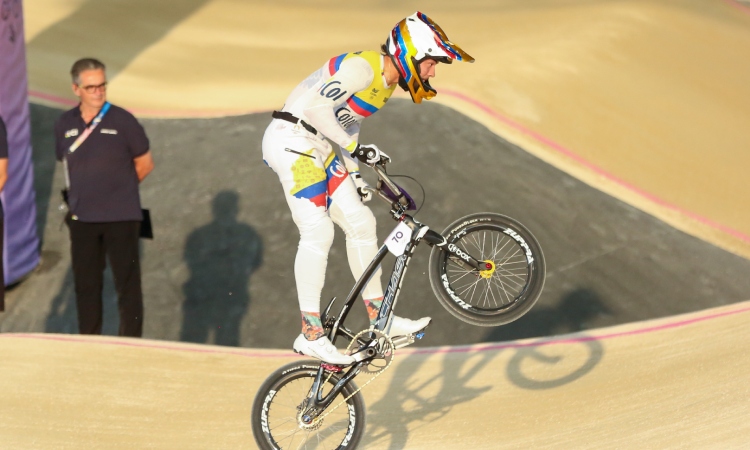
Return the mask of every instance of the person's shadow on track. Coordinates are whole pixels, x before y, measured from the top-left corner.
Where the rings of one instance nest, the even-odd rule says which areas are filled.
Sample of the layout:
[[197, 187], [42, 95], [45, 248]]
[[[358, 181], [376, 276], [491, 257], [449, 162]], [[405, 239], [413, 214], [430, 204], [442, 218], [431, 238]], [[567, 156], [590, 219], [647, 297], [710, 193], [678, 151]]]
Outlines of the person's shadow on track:
[[239, 346], [241, 324], [250, 303], [248, 282], [252, 274], [262, 263], [262, 239], [250, 225], [236, 221], [239, 210], [239, 195], [233, 191], [221, 191], [212, 201], [213, 221], [191, 232], [186, 241], [184, 257], [190, 272], [190, 277], [184, 285], [183, 321], [180, 341], [233, 346]]

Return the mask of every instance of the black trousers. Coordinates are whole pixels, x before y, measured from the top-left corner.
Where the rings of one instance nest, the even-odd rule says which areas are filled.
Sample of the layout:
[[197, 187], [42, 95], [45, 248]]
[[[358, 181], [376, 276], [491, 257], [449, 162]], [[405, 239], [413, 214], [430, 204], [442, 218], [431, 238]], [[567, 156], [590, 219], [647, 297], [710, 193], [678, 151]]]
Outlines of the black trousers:
[[103, 276], [105, 265], [105, 256], [108, 257], [113, 274], [118, 298], [118, 306], [120, 319], [119, 336], [141, 337], [143, 324], [143, 302], [139, 254], [139, 243], [140, 221], [100, 223], [88, 223], [72, 220], [69, 215], [67, 222], [70, 230], [72, 262], [80, 334], [101, 334], [102, 330], [103, 304], [102, 300]]

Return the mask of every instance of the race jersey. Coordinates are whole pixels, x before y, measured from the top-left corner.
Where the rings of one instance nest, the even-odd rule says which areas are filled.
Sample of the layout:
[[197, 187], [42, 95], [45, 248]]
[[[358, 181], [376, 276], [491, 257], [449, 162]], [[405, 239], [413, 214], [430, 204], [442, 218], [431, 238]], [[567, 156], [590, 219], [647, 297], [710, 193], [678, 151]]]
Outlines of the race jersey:
[[359, 126], [363, 120], [376, 112], [383, 107], [392, 94], [397, 84], [387, 86], [383, 75], [384, 57], [380, 53], [372, 51], [363, 51], [343, 54], [329, 60], [325, 65], [309, 76], [296, 87], [286, 100], [283, 110], [288, 112], [310, 124], [327, 138], [351, 152], [356, 148]]

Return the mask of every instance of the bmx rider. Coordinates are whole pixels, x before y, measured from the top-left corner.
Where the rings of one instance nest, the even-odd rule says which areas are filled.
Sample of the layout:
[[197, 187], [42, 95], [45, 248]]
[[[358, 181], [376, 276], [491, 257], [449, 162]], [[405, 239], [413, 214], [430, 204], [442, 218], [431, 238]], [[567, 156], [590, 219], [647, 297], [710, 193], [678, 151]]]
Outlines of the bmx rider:
[[[359, 161], [371, 164], [390, 158], [376, 146], [359, 144], [358, 140], [361, 122], [383, 107], [397, 86], [408, 92], [415, 104], [433, 98], [437, 92], [429, 84], [438, 63], [450, 63], [454, 60], [473, 62], [473, 58], [449, 40], [440, 27], [423, 13], [417, 12], [397, 23], [380, 52], [368, 51], [348, 53], [332, 58], [298, 85], [291, 93], [280, 111], [274, 111], [272, 120], [265, 132], [262, 144], [263, 160], [279, 176], [284, 195], [300, 234], [294, 269], [299, 305], [302, 317], [302, 332], [292, 344], [295, 351], [331, 364], [348, 365], [355, 361], [351, 356], [339, 352], [325, 335], [320, 316], [320, 300], [330, 247], [334, 236], [334, 222], [345, 231], [348, 261], [354, 278], [359, 278], [378, 251], [375, 217], [365, 203], [373, 197], [359, 173]], [[380, 269], [364, 289], [363, 296], [371, 324], [375, 323], [383, 298]], [[388, 334], [393, 337], [415, 333], [425, 328], [432, 321], [429, 317], [413, 320], [394, 316]], [[328, 140], [340, 146], [343, 163], [337, 156]]]

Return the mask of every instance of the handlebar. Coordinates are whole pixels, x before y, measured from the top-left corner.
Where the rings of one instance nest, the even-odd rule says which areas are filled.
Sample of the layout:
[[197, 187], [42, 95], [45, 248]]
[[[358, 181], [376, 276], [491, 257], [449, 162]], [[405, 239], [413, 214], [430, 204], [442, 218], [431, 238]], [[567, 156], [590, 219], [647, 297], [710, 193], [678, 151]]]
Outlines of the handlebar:
[[364, 188], [375, 194], [384, 201], [390, 205], [394, 210], [398, 210], [404, 212], [410, 209], [416, 209], [416, 206], [410, 196], [397, 185], [388, 175], [385, 169], [385, 162], [383, 161], [371, 165], [367, 164], [375, 171], [378, 177], [377, 187], [370, 187]]
[[[393, 218], [397, 220], [402, 220], [406, 219], [407, 225], [419, 224], [410, 216], [404, 214], [408, 209], [417, 209], [413, 199], [390, 178], [385, 169], [385, 161], [381, 161], [374, 164], [366, 164], [374, 170], [378, 176], [377, 188], [368, 187], [364, 188], [376, 194], [387, 203], [391, 205]], [[473, 257], [453, 244], [449, 244], [445, 237], [425, 226], [419, 225], [420, 229], [425, 230], [421, 234], [422, 238], [428, 243], [433, 246], [437, 246], [452, 255], [456, 256], [457, 260], [459, 264], [466, 264], [473, 269], [480, 271], [489, 270], [490, 267], [487, 262], [478, 260]]]

